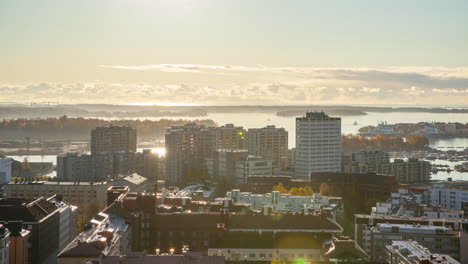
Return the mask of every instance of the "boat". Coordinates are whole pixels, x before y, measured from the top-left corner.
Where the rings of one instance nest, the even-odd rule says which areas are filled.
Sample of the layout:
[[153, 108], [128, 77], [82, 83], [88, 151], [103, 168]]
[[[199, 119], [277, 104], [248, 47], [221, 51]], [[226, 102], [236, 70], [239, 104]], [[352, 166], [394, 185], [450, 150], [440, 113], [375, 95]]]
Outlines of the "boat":
[[353, 125], [358, 125], [357, 121], [354, 121]]

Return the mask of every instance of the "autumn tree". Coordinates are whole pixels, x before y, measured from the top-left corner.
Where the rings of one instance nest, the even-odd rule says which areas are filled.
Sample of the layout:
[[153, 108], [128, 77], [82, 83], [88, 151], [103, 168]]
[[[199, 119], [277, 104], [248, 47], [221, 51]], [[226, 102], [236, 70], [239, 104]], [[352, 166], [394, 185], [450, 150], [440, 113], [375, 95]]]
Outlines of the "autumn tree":
[[284, 194], [288, 193], [288, 190], [284, 187], [282, 183], [281, 182], [279, 183], [275, 186], [273, 187], [273, 191], [279, 191], [279, 192]]

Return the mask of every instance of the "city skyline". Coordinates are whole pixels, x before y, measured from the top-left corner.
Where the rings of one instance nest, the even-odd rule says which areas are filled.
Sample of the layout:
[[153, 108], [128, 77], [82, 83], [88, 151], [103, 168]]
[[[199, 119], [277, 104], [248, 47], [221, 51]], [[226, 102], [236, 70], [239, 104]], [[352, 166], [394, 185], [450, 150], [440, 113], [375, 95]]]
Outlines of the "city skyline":
[[468, 4], [462, 1], [434, 1], [388, 2], [362, 1], [339, 3], [316, 1], [297, 1], [293, 4], [277, 1], [238, 1], [234, 3], [223, 1], [160, 0], [156, 1], [102, 1], [98, 3], [83, 1], [79, 3], [47, 1], [38, 2], [30, 1], [3, 1], [0, 5], [0, 33], [7, 40], [0, 43], [0, 73], [0, 102], [36, 102], [130, 104], [195, 105], [228, 105], [257, 104], [260, 97], [263, 104], [373, 104], [464, 105], [468, 91], [467, 35], [463, 34], [461, 25], [468, 24], [468, 19], [464, 14]]

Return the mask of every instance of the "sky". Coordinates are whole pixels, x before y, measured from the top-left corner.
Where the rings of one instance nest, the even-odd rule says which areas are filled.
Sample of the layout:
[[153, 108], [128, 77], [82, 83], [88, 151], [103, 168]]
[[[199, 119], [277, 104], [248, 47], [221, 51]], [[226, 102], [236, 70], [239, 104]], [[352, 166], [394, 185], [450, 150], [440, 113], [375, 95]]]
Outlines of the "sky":
[[468, 105], [468, 1], [458, 0], [435, 1], [427, 0], [399, 1], [351, 0], [341, 1], [289, 0], [98, 0], [2, 0], [0, 6], [0, 102], [110, 103], [114, 104], [137, 103], [173, 103], [215, 105], [258, 104], [413, 104]]

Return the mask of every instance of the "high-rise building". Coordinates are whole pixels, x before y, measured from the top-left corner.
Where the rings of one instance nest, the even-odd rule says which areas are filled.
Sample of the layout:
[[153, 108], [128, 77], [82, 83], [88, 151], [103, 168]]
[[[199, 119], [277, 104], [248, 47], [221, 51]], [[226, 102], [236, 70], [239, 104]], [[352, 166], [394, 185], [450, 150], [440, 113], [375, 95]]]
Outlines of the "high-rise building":
[[341, 118], [330, 117], [323, 112], [308, 112], [305, 116], [296, 118], [296, 154], [295, 177], [298, 179], [308, 180], [312, 172], [341, 172]]
[[273, 168], [287, 168], [288, 156], [288, 132], [283, 128], [277, 128], [273, 125], [258, 129], [250, 129], [246, 132], [245, 143], [245, 147], [251, 155], [260, 156], [264, 159], [273, 161]]
[[114, 126], [110, 126], [102, 127], [97, 127], [91, 131], [91, 154], [109, 153], [122, 152], [136, 152], [137, 142], [137, 135], [136, 130], [130, 127], [126, 126]]
[[84, 155], [79, 155], [76, 153], [68, 153], [57, 156], [57, 178], [61, 180], [78, 181], [99, 181], [111, 178], [114, 173], [113, 170], [113, 158], [112, 154], [108, 154]]
[[243, 127], [237, 127], [232, 124], [227, 124], [220, 127], [214, 128], [216, 135], [217, 142], [216, 149], [240, 149], [244, 148], [244, 136], [246, 132]]
[[211, 157], [216, 149], [216, 132], [212, 129], [206, 127], [202, 125], [197, 125], [194, 123], [190, 123], [183, 126], [173, 126], [167, 129], [165, 137], [166, 159], [166, 178], [168, 182], [176, 183], [180, 183], [187, 179], [194, 177], [198, 174], [202, 174], [206, 173], [205, 160]]
[[219, 149], [214, 152], [213, 158], [207, 158], [207, 167], [210, 177], [216, 180], [223, 178], [233, 183], [237, 180], [235, 179], [236, 173], [236, 162], [242, 160], [246, 160], [249, 154], [246, 149]]

